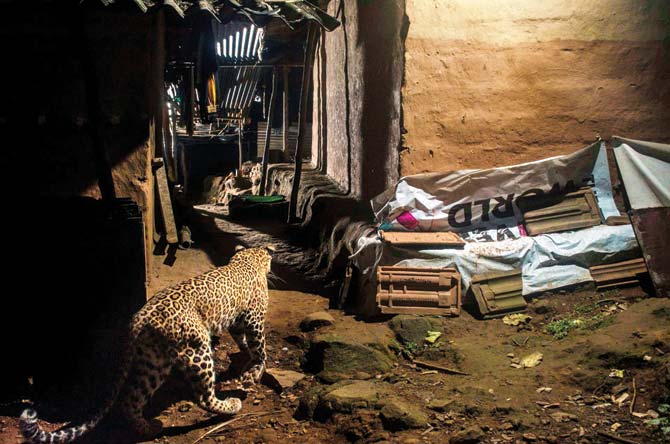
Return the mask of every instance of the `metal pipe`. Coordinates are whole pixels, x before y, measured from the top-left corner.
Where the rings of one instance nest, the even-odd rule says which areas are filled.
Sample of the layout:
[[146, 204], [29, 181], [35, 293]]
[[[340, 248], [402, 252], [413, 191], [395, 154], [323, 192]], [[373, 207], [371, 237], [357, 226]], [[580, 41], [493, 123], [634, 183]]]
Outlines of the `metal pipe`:
[[182, 226], [178, 233], [178, 248], [184, 250], [188, 249], [192, 246], [193, 242], [192, 240], [190, 228], [186, 225], [182, 225]]

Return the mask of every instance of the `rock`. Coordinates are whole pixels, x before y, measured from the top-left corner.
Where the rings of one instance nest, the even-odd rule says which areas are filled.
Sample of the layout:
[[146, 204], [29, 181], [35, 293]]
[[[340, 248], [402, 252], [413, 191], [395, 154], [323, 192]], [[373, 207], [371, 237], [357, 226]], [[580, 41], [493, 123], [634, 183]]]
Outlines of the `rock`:
[[441, 319], [437, 318], [416, 316], [412, 315], [397, 315], [389, 323], [389, 327], [393, 330], [397, 337], [404, 345], [411, 343], [418, 345], [422, 345], [427, 335], [428, 331], [444, 332], [444, 328]]
[[522, 436], [523, 440], [529, 442], [533, 442], [538, 440], [536, 439], [538, 439], [536, 435], [532, 433], [524, 433]]
[[346, 339], [336, 334], [322, 334], [313, 338], [306, 356], [305, 368], [317, 374], [320, 380], [330, 383], [348, 379], [369, 379], [378, 374], [385, 373], [392, 370], [394, 359], [386, 347], [380, 344], [375, 348], [372, 344], [368, 345], [350, 339]]
[[428, 422], [428, 417], [417, 407], [401, 401], [396, 400], [392, 400], [385, 403], [380, 412], [380, 417], [384, 426], [387, 430], [394, 431], [415, 428], [421, 428], [426, 426]]
[[345, 380], [326, 386], [316, 386], [307, 391], [301, 398], [295, 417], [299, 419], [315, 419], [323, 421], [331, 417], [334, 412], [349, 413], [358, 408], [369, 408], [376, 409], [381, 408], [383, 402], [391, 395], [390, 386], [386, 383], [375, 381], [359, 381]]
[[324, 311], [309, 314], [301, 321], [300, 325], [301, 331], [311, 331], [323, 326], [332, 325], [336, 320], [328, 313]]
[[452, 436], [449, 441], [450, 444], [476, 444], [480, 442], [485, 436], [485, 434], [481, 428], [477, 426], [473, 426], [460, 431]]
[[576, 415], [560, 411], [548, 415], [556, 422], [559, 422], [578, 421], [578, 417]]
[[302, 373], [289, 370], [274, 368], [266, 368], [266, 373], [270, 378], [271, 380], [269, 385], [280, 392], [293, 387], [298, 382], [307, 376]]
[[451, 399], [435, 399], [428, 402], [427, 408], [439, 412], [447, 412], [454, 401]]
[[532, 303], [531, 308], [534, 313], [542, 315], [551, 313], [555, 311], [548, 299], [537, 299]]
[[320, 403], [324, 407], [333, 412], [343, 412], [347, 413], [351, 412], [356, 408], [373, 408], [378, 407], [383, 396], [388, 395], [379, 383], [368, 381], [354, 381], [349, 384], [344, 385], [335, 389], [324, 395]]

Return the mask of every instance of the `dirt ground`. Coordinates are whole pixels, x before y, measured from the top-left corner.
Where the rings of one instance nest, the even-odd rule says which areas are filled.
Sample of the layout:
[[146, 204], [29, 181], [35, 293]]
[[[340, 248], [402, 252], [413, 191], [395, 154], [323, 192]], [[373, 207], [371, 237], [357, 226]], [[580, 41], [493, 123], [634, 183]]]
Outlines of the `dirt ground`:
[[[148, 410], [166, 426], [162, 435], [148, 442], [179, 444], [246, 443], [337, 443], [351, 442], [446, 443], [511, 443], [528, 442], [549, 443], [668, 442], [658, 427], [644, 423], [653, 416], [637, 417], [631, 413], [652, 415], [670, 396], [670, 299], [648, 298], [639, 287], [600, 293], [589, 287], [543, 295], [530, 303], [529, 322], [516, 326], [506, 325], [501, 319], [477, 320], [465, 310], [458, 318], [437, 318], [444, 331], [435, 346], [400, 342], [394, 349], [397, 356], [391, 370], [372, 378], [388, 386], [395, 397], [417, 408], [427, 419], [424, 425], [406, 430], [386, 430], [378, 410], [359, 407], [348, 413], [335, 413], [324, 421], [295, 418], [301, 397], [321, 381], [304, 369], [304, 360], [312, 335], [343, 330], [353, 338], [392, 335], [387, 318], [366, 323], [351, 315], [328, 309], [328, 299], [317, 294], [287, 290], [271, 290], [267, 329], [269, 367], [305, 373], [305, 378], [281, 393], [264, 383], [247, 393], [234, 392], [244, 397], [242, 414], [232, 418], [213, 417], [189, 401], [189, 394], [176, 378], [159, 392]], [[212, 247], [197, 240], [191, 250], [153, 256], [152, 292], [225, 262], [228, 245], [212, 255]], [[137, 443], [121, 422], [111, 420], [81, 442], [96, 443]], [[235, 360], [237, 348], [227, 335], [220, 338], [216, 350], [221, 391], [232, 390], [226, 383], [228, 365]], [[0, 443], [22, 443], [15, 414], [0, 417]], [[307, 314], [327, 310], [336, 321], [313, 332], [301, 332], [300, 323]], [[414, 357], [466, 373], [451, 374], [414, 365]], [[533, 368], [516, 368], [521, 359], [535, 352], [542, 353], [542, 362]], [[45, 424], [52, 431], [65, 423]], [[630, 440], [619, 442], [601, 432]], [[217, 241], [209, 236], [206, 243]]]

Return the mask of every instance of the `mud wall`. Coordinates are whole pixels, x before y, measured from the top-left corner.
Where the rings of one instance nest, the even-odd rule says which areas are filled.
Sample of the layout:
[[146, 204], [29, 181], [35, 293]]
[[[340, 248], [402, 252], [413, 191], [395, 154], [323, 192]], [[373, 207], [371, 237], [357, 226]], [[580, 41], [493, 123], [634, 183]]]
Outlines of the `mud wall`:
[[573, 151], [601, 136], [606, 139], [614, 134], [662, 142], [670, 141], [670, 5], [667, 0], [549, 0], [545, 1], [491, 0], [406, 0], [406, 12], [410, 23], [407, 37], [402, 95], [405, 135], [400, 163], [401, 175], [461, 168], [482, 168], [522, 162]]
[[82, 196], [101, 199], [95, 155], [100, 144], [107, 155], [117, 197], [130, 198], [139, 205], [144, 217], [147, 255], [152, 244], [153, 220], [153, 186], [151, 160], [155, 155], [152, 134], [153, 108], [160, 81], [152, 70], [154, 55], [155, 15], [144, 14], [130, 2], [124, 5], [105, 7], [97, 1], [81, 6], [77, 0], [33, 5], [18, 2], [4, 7], [0, 30], [3, 53], [12, 66], [4, 72], [9, 76], [0, 106], [0, 128], [5, 136], [16, 135], [22, 140], [0, 154], [8, 165], [15, 165], [2, 178], [5, 189], [13, 189], [12, 198], [21, 203], [30, 203], [32, 210], [38, 210], [40, 200], [65, 199]]
[[342, 26], [332, 32], [322, 32], [317, 49], [313, 78], [314, 84], [312, 140], [312, 160], [316, 167], [333, 178], [346, 195], [365, 200], [380, 193], [397, 179], [398, 167], [398, 149], [400, 145], [400, 88], [402, 79], [403, 41], [402, 37], [404, 10], [404, 0], [333, 0], [323, 7], [342, 22]]

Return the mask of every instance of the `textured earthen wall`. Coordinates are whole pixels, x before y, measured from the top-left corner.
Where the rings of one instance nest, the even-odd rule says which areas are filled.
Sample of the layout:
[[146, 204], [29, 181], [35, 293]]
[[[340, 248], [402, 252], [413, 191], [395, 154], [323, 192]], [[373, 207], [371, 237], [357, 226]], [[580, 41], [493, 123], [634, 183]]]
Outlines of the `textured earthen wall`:
[[[9, 173], [23, 172], [24, 178], [5, 177], [9, 188], [15, 189], [17, 184], [27, 183], [36, 188], [29, 190], [23, 185], [14, 193], [18, 200], [35, 202], [37, 198], [66, 198], [74, 196], [84, 196], [101, 199], [94, 153], [93, 121], [88, 102], [90, 89], [97, 91], [100, 136], [109, 159], [117, 197], [128, 197], [137, 203], [142, 211], [146, 230], [145, 243], [149, 254], [153, 243], [153, 183], [151, 165], [154, 148], [151, 136], [152, 113], [157, 89], [162, 83], [152, 70], [154, 23], [153, 15], [143, 14], [131, 5], [126, 8], [106, 8], [100, 4], [79, 6], [78, 2], [44, 5], [34, 8], [17, 1], [0, 19], [0, 45], [6, 58], [12, 64], [0, 108], [0, 128], [5, 135], [19, 135], [23, 141], [0, 154], [12, 168]], [[93, 88], [86, 86], [85, 50], [92, 62]], [[81, 21], [85, 21], [86, 44], [82, 36]]]
[[402, 92], [405, 135], [400, 167], [402, 175], [430, 171], [501, 166], [569, 152], [585, 145], [599, 136], [607, 138], [613, 134], [662, 142], [670, 142], [670, 3], [666, 0], [407, 0], [406, 9], [410, 24], [406, 44], [405, 80]]
[[326, 10], [341, 20], [342, 26], [332, 32], [322, 34], [317, 51], [314, 70], [314, 80], [312, 158], [314, 163], [338, 183], [343, 190], [353, 197], [365, 200], [378, 194], [394, 183], [398, 173], [398, 149], [400, 145], [400, 90], [402, 78], [403, 49], [401, 36], [404, 13], [404, 0], [331, 0]]

